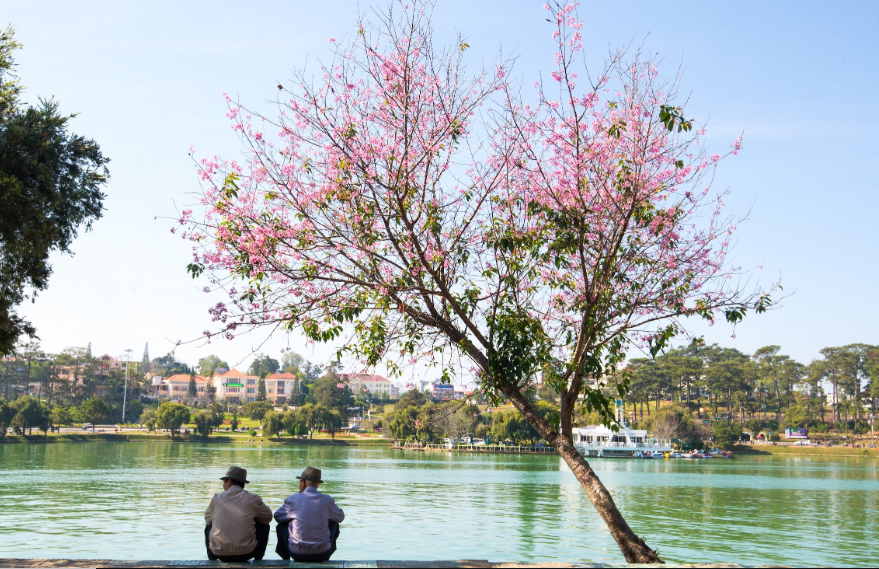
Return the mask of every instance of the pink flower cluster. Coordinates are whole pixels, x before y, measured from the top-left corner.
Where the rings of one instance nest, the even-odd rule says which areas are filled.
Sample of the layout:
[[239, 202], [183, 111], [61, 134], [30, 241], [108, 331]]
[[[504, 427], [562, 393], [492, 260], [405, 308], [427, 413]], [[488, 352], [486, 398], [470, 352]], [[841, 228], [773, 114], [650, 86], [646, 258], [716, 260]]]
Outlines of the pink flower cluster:
[[[735, 272], [725, 265], [729, 236], [736, 226], [722, 216], [722, 197], [709, 190], [710, 175], [722, 157], [705, 153], [702, 130], [670, 129], [661, 117], [674, 103], [674, 85], [661, 81], [654, 59], [617, 53], [587, 88], [576, 86], [582, 27], [573, 4], [551, 10], [556, 54], [550, 87], [539, 84], [536, 100], [521, 100], [517, 86], [507, 83], [513, 63], [505, 60], [469, 76], [464, 69], [464, 46], [441, 51], [433, 43], [427, 15], [411, 12], [378, 31], [361, 22], [357, 36], [348, 44], [330, 39], [333, 57], [314, 86], [301, 71], [275, 119], [266, 119], [227, 97], [229, 121], [249, 152], [244, 164], [212, 157], [198, 161], [199, 175], [208, 184], [202, 196], [203, 220], [185, 210], [180, 219], [196, 242], [195, 258], [222, 282], [239, 281], [244, 289], [228, 287], [230, 302], [212, 307], [211, 315], [228, 337], [236, 328], [272, 325], [300, 328], [314, 341], [344, 340], [350, 353], [369, 367], [395, 351], [405, 362], [434, 361], [437, 346], [448, 346], [486, 372], [479, 355], [491, 351], [494, 322], [500, 312], [517, 311], [538, 323], [552, 357], [569, 363], [616, 337], [647, 347], [667, 324], [690, 314], [707, 317], [748, 299], [728, 281]], [[732, 155], [742, 148], [741, 136], [733, 145]]]

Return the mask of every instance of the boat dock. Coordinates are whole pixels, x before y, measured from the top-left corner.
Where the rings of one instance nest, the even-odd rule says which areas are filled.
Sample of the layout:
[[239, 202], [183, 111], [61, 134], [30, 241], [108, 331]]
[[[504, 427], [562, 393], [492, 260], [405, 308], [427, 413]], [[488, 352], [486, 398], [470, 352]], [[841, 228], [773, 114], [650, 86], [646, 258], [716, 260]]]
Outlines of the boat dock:
[[522, 445], [496, 445], [486, 444], [482, 445], [472, 444], [460, 444], [450, 445], [446, 443], [395, 443], [391, 448], [402, 450], [445, 452], [499, 453], [514, 454], [557, 454], [557, 452], [553, 447], [546, 445], [532, 445], [528, 446]]

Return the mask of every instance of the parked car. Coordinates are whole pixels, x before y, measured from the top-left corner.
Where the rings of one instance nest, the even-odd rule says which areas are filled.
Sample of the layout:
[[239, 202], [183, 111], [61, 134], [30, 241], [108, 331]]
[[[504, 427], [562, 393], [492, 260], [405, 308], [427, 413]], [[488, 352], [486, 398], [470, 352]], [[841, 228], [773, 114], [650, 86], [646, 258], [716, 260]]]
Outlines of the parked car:
[[808, 440], [799, 440], [794, 443], [794, 446], [810, 446], [812, 445], [811, 441], [807, 439]]

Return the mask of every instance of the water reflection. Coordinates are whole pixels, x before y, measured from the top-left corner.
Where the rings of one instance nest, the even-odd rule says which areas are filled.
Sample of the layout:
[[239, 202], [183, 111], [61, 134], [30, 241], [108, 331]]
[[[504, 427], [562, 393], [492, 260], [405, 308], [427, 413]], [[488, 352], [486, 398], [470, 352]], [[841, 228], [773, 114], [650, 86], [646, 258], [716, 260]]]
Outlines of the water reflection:
[[[386, 449], [137, 443], [86, 443], [46, 445], [0, 445], [0, 557], [203, 558], [202, 513], [212, 494], [221, 489], [219, 478], [232, 463], [248, 467], [252, 488], [274, 509], [297, 485], [296, 477], [307, 463], [324, 468], [325, 488], [347, 512], [338, 556], [344, 559], [461, 559], [620, 562], [621, 555], [579, 485], [558, 457], [405, 452]], [[595, 460], [593, 464], [632, 526], [669, 561], [841, 565], [875, 564], [879, 486], [875, 459], [759, 456], [725, 461]]]

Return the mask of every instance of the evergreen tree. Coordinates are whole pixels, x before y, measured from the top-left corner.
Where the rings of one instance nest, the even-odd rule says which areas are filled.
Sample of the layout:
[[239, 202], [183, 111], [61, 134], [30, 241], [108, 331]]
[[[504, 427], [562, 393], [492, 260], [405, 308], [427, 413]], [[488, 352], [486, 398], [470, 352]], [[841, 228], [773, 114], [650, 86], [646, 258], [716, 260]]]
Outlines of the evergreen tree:
[[197, 391], [194, 373], [190, 375], [187, 393], [187, 397], [191, 403], [197, 399]]
[[142, 365], [141, 365], [143, 373], [149, 373], [151, 370], [151, 365], [149, 356], [148, 341], [145, 345], [144, 353], [143, 354]]
[[267, 401], [267, 397], [265, 383], [264, 379], [259, 379], [258, 384], [257, 392], [256, 401]]
[[260, 378], [264, 378], [268, 375], [278, 372], [281, 363], [267, 355], [261, 354], [256, 354], [254, 359], [249, 368], [250, 373], [259, 377]]

